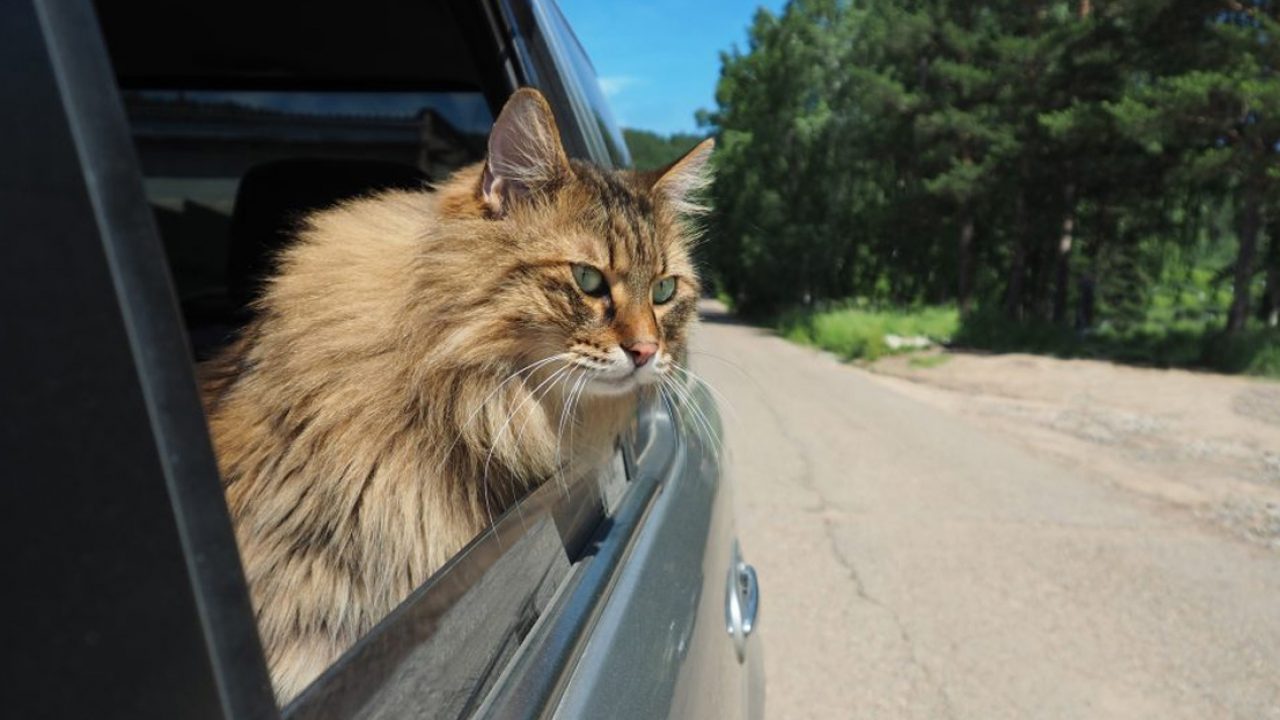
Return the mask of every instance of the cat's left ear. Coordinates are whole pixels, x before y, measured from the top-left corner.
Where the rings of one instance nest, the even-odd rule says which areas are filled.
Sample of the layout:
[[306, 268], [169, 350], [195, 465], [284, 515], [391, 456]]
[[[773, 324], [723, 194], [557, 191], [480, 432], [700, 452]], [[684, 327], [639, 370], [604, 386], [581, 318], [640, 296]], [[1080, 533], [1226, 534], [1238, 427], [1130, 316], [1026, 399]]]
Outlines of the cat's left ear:
[[653, 186], [654, 191], [663, 194], [678, 212], [684, 214], [698, 214], [706, 212], [706, 207], [699, 203], [697, 194], [711, 183], [711, 173], [708, 161], [714, 148], [714, 139], [708, 138], [697, 145], [685, 155], [660, 173]]
[[540, 92], [531, 88], [521, 88], [514, 93], [504, 106], [493, 126], [488, 141], [488, 152], [480, 186], [480, 197], [493, 213], [500, 216], [506, 213], [512, 203], [548, 191], [568, 177], [571, 171], [550, 106]]

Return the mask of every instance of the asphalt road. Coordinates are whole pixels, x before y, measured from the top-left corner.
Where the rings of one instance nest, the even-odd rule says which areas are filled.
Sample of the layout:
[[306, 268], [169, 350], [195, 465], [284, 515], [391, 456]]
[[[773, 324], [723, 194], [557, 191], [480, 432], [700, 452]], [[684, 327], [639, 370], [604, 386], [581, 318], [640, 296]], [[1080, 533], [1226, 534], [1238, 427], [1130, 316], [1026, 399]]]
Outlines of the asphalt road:
[[1280, 555], [1220, 533], [1189, 515], [1091, 477], [1088, 471], [1034, 456], [1005, 437], [905, 397], [865, 372], [732, 321], [709, 304], [693, 344], [692, 366], [728, 399], [721, 401], [744, 555], [761, 574], [763, 608], [759, 630], [765, 654], [768, 718], [1280, 718]]

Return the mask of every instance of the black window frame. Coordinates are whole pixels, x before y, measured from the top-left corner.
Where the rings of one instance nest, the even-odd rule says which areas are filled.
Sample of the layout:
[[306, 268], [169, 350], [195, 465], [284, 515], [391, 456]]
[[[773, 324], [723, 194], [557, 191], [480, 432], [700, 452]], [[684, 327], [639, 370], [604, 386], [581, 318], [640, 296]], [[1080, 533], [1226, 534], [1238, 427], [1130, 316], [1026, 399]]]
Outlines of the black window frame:
[[10, 561], [10, 588], [24, 622], [14, 623], [4, 651], [31, 670], [16, 677], [6, 711], [16, 717], [278, 718], [169, 275], [134, 159], [131, 137], [91, 6], [74, 0], [16, 0], [0, 5], [0, 84], [10, 96], [7, 112], [0, 114], [0, 223], [9, 235], [0, 248], [5, 308], [2, 395], [9, 421], [0, 435], [6, 461], [6, 527], [26, 536], [26, 550]]

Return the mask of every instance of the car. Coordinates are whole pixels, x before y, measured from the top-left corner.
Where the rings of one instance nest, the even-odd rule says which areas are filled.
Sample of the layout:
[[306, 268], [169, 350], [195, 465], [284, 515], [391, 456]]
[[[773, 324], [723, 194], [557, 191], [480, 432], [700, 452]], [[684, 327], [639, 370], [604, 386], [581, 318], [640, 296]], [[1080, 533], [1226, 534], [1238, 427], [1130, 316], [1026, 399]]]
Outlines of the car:
[[0, 7], [0, 85], [8, 99], [0, 120], [0, 273], [3, 424], [0, 429], [7, 547], [6, 716], [29, 718], [534, 718], [761, 717], [764, 701], [756, 574], [740, 555], [715, 402], [694, 385], [687, 406], [644, 405], [606, 472], [569, 490], [548, 482], [498, 519], [283, 709], [273, 696], [196, 386], [193, 361], [212, 355], [251, 315], [254, 290], [298, 214], [352, 195], [434, 180], [483, 157], [486, 127], [518, 86], [539, 87], [554, 108], [569, 155], [623, 168], [630, 160], [586, 54], [552, 0], [276, 4], [244, 2], [13, 0]]

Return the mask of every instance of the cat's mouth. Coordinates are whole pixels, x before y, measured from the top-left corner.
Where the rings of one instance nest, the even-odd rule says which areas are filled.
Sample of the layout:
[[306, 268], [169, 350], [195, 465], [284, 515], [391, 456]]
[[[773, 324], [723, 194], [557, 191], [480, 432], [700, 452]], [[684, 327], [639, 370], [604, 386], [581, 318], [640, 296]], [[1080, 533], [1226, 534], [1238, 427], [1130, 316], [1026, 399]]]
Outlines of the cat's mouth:
[[660, 369], [652, 364], [643, 366], [620, 368], [616, 367], [605, 370], [597, 371], [586, 384], [584, 391], [599, 397], [619, 396], [634, 392], [641, 388], [659, 382]]
[[591, 378], [586, 387], [586, 392], [597, 397], [610, 397], [619, 396], [631, 393], [638, 389], [641, 384], [636, 378], [635, 373], [618, 378], [603, 376]]

